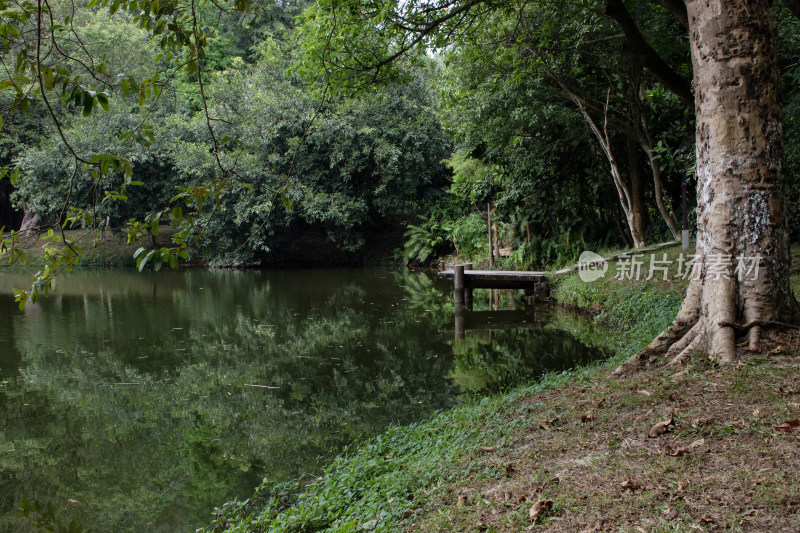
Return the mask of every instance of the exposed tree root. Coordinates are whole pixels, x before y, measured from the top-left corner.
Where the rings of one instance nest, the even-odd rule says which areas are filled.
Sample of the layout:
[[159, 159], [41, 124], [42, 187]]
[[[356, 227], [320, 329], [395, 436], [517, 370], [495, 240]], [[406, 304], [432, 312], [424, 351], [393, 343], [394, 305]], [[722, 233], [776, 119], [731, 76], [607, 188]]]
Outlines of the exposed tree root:
[[753, 328], [757, 327], [759, 328], [790, 329], [800, 329], [800, 325], [786, 323], [782, 322], [759, 320], [754, 320], [742, 325], [731, 322], [723, 321], [719, 322], [719, 327], [730, 327], [740, 333], [746, 333]]
[[[617, 376], [631, 373], [646, 365], [654, 364], [664, 354], [668, 366], [675, 366], [684, 364], [693, 353], [706, 348], [708, 342], [706, 323], [701, 317], [693, 322], [676, 322], [640, 351], [620, 365], [612, 374]], [[738, 334], [747, 336], [748, 351], [757, 351], [762, 332], [783, 329], [800, 329], [800, 325], [768, 320], [753, 320], [744, 324], [739, 324], [727, 321], [718, 322], [719, 328], [730, 328]]]
[[704, 338], [703, 335], [704, 327], [701, 320], [685, 337], [681, 339], [680, 343], [676, 343], [667, 354], [668, 358], [672, 355], [668, 365], [673, 366], [681, 365], [696, 351], [701, 349]]
[[613, 373], [613, 375], [623, 375], [634, 371], [656, 359], [663, 354], [683, 338], [692, 330], [694, 324], [675, 321], [673, 325], [669, 327], [645, 347], [621, 364]]
[[666, 357], [669, 362], [668, 365], [678, 365], [684, 362], [699, 346], [702, 340], [702, 334], [704, 331], [704, 320], [698, 320], [696, 324], [680, 339], [669, 348], [666, 353]]

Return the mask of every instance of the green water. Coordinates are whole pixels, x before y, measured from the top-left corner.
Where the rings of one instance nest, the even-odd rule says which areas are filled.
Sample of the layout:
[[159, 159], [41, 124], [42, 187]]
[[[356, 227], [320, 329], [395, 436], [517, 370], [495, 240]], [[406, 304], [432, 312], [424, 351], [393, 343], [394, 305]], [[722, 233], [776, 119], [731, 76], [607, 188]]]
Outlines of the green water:
[[[601, 355], [553, 325], [551, 310], [520, 307], [520, 296], [505, 295], [500, 307], [518, 310], [489, 312], [488, 291], [476, 291], [475, 312], [466, 314], [464, 340], [454, 340], [454, 313], [450, 285], [427, 274], [338, 269], [334, 270], [202, 271], [143, 273], [120, 271], [80, 271], [62, 276], [50, 297], [20, 312], [10, 290], [28, 285], [25, 275], [0, 274], [0, 531], [31, 531], [31, 516], [65, 524], [71, 520], [90, 531], [191, 531], [207, 522], [211, 509], [234, 497], [246, 498], [263, 477], [278, 481], [303, 477], [310, 479], [345, 445], [379, 433], [389, 425], [417, 421], [456, 404], [462, 395], [495, 390], [533, 379], [544, 370], [564, 368]], [[32, 512], [26, 517], [16, 517], [23, 498], [52, 512]]]

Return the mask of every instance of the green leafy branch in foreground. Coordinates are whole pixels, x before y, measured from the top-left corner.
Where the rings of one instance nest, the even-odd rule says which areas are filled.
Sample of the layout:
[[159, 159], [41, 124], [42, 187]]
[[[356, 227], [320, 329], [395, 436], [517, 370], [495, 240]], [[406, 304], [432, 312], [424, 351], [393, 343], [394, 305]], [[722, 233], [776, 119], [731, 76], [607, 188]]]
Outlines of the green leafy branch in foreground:
[[[191, 208], [212, 197], [217, 204], [236, 181], [234, 166], [224, 166], [221, 155], [224, 144], [235, 144], [229, 137], [216, 138], [203, 88], [203, 73], [206, 51], [216, 34], [201, 22], [198, 9], [206, 2], [181, 3], [170, 0], [145, 0], [134, 2], [115, 0], [93, 0], [85, 7], [91, 12], [104, 7], [110, 20], [118, 11], [126, 12], [127, 20], [151, 37], [145, 46], [155, 46], [160, 52], [152, 60], [155, 74], [144, 78], [113, 70], [132, 66], [126, 60], [115, 66], [107, 61], [105, 50], [93, 53], [82, 38], [85, 10], [66, 7], [43, 0], [18, 4], [0, 0], [0, 9], [4, 14], [0, 27], [0, 54], [16, 58], [8, 78], [0, 80], [0, 96], [11, 98], [6, 115], [27, 113], [38, 105], [43, 109], [55, 138], [60, 140], [73, 167], [59, 212], [26, 236], [25, 241], [30, 241], [34, 233], [48, 232], [42, 262], [43, 268], [35, 276], [30, 290], [16, 290], [20, 308], [49, 291], [53, 277], [77, 263], [86, 255], [65, 237], [64, 229], [72, 229], [78, 221], [83, 228], [98, 221], [97, 207], [127, 201], [126, 186], [144, 184], [133, 180], [132, 161], [113, 150], [101, 153], [70, 129], [76, 116], [91, 117], [98, 108], [110, 112], [112, 99], [116, 98], [121, 106], [131, 102], [143, 109], [139, 125], [131, 128], [113, 128], [121, 146], [134, 142], [148, 147], [156, 141], [150, 118], [165, 89], [179, 70], [195, 77], [200, 89], [201, 106], [213, 147], [212, 153], [217, 169], [206, 176], [208, 183], [197, 185], [172, 199], [173, 207]], [[138, 265], [143, 267], [149, 262], [177, 267], [178, 259], [186, 259], [189, 236], [198, 230], [191, 225], [198, 218], [184, 217], [176, 234], [175, 246], [153, 250], [143, 256]], [[18, 247], [22, 239], [11, 231], [0, 246], [0, 256], [12, 263], [30, 261], [25, 252]], [[76, 183], [79, 174], [91, 174], [93, 182], [89, 195], [95, 199], [91, 209], [83, 209], [72, 204], [78, 197]], [[0, 179], [7, 176], [15, 187], [20, 177], [19, 160], [3, 167]], [[234, 0], [228, 3], [232, 9], [244, 12], [251, 6], [247, 0]], [[124, 181], [118, 188], [111, 184], [114, 176], [123, 176]], [[60, 227], [61, 239], [54, 238], [52, 232]], [[139, 231], [139, 224], [133, 221], [132, 233]], [[158, 224], [157, 216], [145, 224]], [[226, 9], [214, 2], [217, 9]]]

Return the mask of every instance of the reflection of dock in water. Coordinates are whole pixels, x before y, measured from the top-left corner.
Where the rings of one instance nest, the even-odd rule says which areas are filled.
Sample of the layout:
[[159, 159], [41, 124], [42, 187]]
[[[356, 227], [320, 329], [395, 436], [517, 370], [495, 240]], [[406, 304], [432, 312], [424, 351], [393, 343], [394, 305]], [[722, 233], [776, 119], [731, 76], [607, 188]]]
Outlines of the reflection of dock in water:
[[455, 340], [463, 340], [467, 331], [484, 331], [503, 330], [523, 328], [531, 328], [546, 323], [545, 316], [539, 317], [531, 310], [516, 310], [512, 309], [504, 310], [472, 311], [469, 307], [456, 306], [454, 323], [455, 335]]

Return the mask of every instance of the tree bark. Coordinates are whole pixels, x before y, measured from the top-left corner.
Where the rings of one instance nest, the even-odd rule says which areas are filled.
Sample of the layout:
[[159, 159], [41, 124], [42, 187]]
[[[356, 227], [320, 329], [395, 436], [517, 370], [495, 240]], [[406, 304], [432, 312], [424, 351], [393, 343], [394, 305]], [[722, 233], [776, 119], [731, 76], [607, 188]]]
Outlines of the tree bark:
[[[675, 323], [617, 371], [622, 372], [632, 364], [649, 361], [665, 353], [669, 359], [679, 362], [696, 350], [706, 350], [720, 362], [731, 363], [736, 360], [736, 324], [757, 324], [747, 330], [750, 349], [756, 349], [761, 334], [784, 323], [798, 323], [798, 305], [789, 286], [790, 261], [787, 222], [784, 211], [783, 139], [779, 76], [775, 35], [772, 27], [768, 0], [691, 0], [687, 2], [695, 91], [698, 218], [698, 236], [695, 256], [699, 266], [698, 275], [693, 277]], [[757, 275], [742, 277], [736, 269], [740, 258], [753, 258], [758, 267]]]
[[646, 230], [647, 220], [647, 214], [644, 199], [644, 193], [639, 155], [638, 144], [635, 139], [629, 136], [626, 140], [626, 146], [628, 161], [630, 189], [631, 191], [631, 207], [633, 224], [632, 231], [636, 236], [635, 239], [644, 243], [644, 235]]
[[24, 213], [19, 232], [22, 233], [29, 234], [44, 224], [43, 217], [29, 209], [27, 205], [23, 205]]
[[494, 220], [493, 225], [494, 250], [493, 253], [495, 258], [499, 257], [499, 253], [500, 243], [498, 236], [498, 231], [497, 222], [495, 221]]
[[628, 248], [634, 247], [629, 235], [629, 232], [625, 231], [625, 227], [623, 226], [619, 212], [619, 208], [617, 203], [617, 205], [612, 206], [613, 218], [618, 232], [624, 244]]

